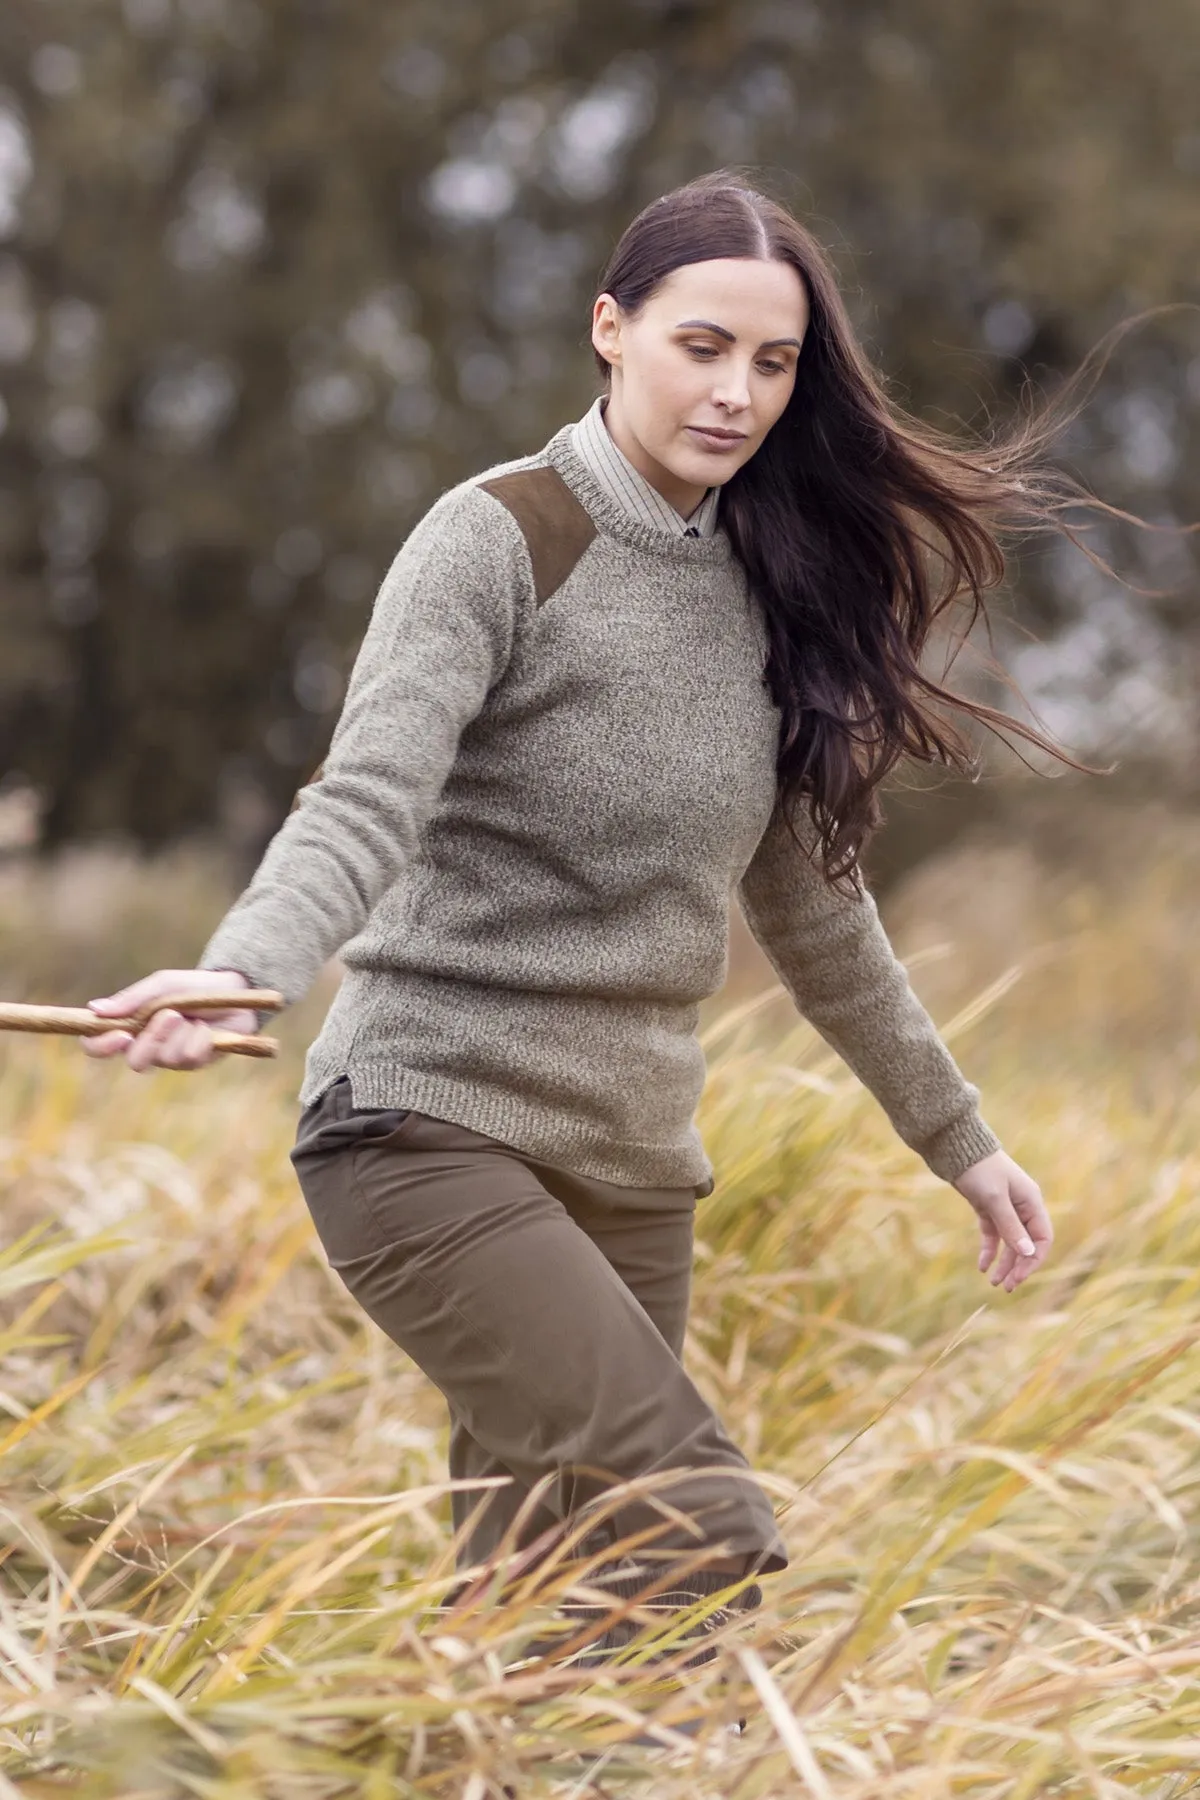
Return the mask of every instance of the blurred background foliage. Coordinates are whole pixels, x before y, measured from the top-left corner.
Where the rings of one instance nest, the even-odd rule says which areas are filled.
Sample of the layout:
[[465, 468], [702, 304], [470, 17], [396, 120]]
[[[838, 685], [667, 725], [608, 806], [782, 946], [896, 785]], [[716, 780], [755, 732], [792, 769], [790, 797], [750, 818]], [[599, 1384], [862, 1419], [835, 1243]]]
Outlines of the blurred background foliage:
[[[0, 716], [0, 804], [49, 846], [114, 832], [147, 846], [208, 829], [253, 855], [324, 748], [377, 583], [408, 528], [443, 488], [489, 462], [536, 448], [595, 392], [585, 324], [597, 274], [626, 219], [656, 192], [721, 163], [750, 168], [815, 227], [837, 258], [860, 329], [903, 403], [936, 422], [976, 428], [1056, 386], [1109, 327], [1136, 312], [1196, 298], [1200, 233], [1200, 15], [1193, 0], [1149, 0], [1099, 16], [1088, 0], [824, 0], [489, 0], [487, 5], [335, 0], [6, 0], [0, 12]], [[1187, 777], [1195, 735], [1195, 549], [1177, 532], [1105, 532], [1093, 540], [1149, 598], [1106, 580], [1077, 552], [1026, 553], [1016, 568], [1006, 656], [1047, 721], [1084, 751], [1164, 758]], [[1152, 318], [1121, 345], [1062, 456], [1104, 498], [1165, 527], [1200, 517], [1200, 317], [1182, 308]]]

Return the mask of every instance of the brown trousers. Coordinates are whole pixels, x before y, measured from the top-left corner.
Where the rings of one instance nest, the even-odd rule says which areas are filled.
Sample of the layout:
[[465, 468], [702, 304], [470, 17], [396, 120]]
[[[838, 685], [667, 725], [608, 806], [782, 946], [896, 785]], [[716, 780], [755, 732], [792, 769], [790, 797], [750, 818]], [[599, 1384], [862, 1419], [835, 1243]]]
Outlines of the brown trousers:
[[[462, 1568], [483, 1560], [499, 1546], [525, 1503], [529, 1511], [508, 1543], [516, 1549], [599, 1506], [608, 1539], [653, 1527], [653, 1549], [675, 1555], [710, 1544], [747, 1557], [747, 1572], [781, 1570], [788, 1561], [767, 1498], [681, 1365], [691, 1272], [695, 1189], [631, 1189], [564, 1171], [489, 1137], [422, 1113], [353, 1108], [345, 1077], [303, 1113], [291, 1158], [329, 1262], [364, 1309], [442, 1391], [451, 1412], [450, 1475], [454, 1478], [509, 1477], [505, 1487], [451, 1495]], [[663, 1471], [677, 1471], [657, 1493], [602, 1498], [615, 1484]], [[548, 1483], [532, 1506], [528, 1496], [546, 1478]]]

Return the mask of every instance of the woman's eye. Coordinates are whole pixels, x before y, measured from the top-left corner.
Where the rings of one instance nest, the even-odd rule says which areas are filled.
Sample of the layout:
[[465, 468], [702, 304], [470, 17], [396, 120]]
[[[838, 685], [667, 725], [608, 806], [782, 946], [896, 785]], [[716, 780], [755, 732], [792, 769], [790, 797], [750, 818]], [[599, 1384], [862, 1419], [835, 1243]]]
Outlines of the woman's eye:
[[693, 344], [684, 346], [690, 355], [708, 361], [718, 354], [712, 346], [706, 345]]
[[765, 373], [772, 374], [788, 372], [785, 364], [775, 361], [764, 361], [759, 364], [759, 368]]

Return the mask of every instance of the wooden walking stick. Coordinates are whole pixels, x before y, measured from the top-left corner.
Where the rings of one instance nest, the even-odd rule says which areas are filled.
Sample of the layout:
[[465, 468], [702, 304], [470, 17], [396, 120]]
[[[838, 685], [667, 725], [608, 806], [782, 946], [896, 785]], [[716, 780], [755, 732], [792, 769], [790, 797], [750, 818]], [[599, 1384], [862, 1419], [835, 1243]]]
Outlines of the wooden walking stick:
[[[184, 993], [165, 997], [130, 1017], [104, 1018], [85, 1008], [19, 1003], [0, 1002], [0, 1030], [92, 1037], [117, 1029], [137, 1035], [158, 1011], [172, 1009], [192, 1015], [236, 1009], [275, 1012], [284, 1007], [283, 995], [272, 990], [240, 990], [222, 994], [197, 995]], [[278, 1055], [277, 1039], [214, 1029], [212, 1042], [217, 1052], [269, 1059]]]

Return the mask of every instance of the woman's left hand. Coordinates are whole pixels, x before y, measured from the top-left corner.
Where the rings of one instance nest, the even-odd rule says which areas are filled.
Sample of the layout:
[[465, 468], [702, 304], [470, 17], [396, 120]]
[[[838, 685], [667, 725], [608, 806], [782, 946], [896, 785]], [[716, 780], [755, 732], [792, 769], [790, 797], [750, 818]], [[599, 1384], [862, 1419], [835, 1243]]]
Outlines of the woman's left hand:
[[981, 1245], [978, 1268], [987, 1273], [1000, 1250], [1000, 1257], [991, 1275], [991, 1283], [1011, 1292], [1043, 1263], [1053, 1240], [1053, 1230], [1039, 1187], [1005, 1152], [998, 1150], [965, 1170], [953, 1184], [973, 1206], [980, 1223]]

